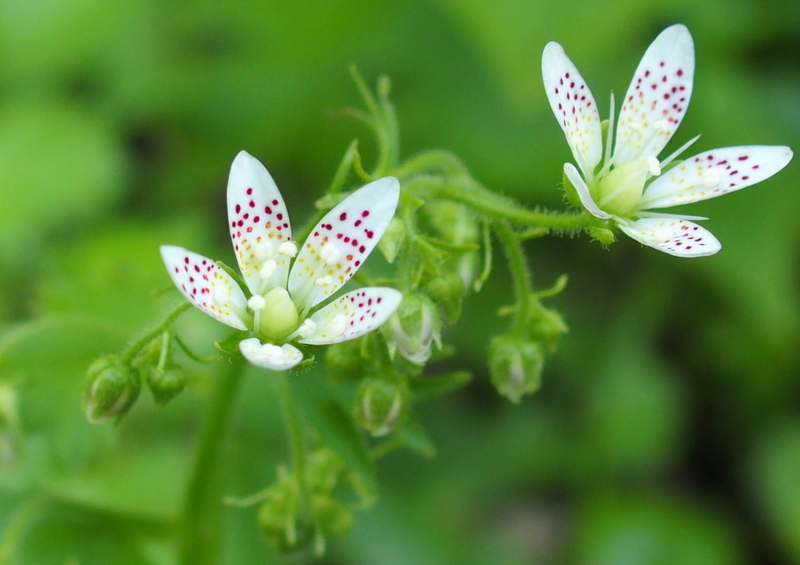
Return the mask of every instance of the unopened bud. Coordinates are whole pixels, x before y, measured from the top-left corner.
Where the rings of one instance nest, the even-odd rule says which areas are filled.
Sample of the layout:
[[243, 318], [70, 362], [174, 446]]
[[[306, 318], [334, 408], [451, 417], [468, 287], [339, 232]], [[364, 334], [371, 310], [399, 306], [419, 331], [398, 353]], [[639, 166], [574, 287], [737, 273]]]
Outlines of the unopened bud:
[[595, 226], [589, 227], [589, 234], [591, 238], [600, 243], [604, 246], [608, 246], [616, 241], [616, 238], [613, 232], [609, 229]]
[[433, 341], [441, 348], [441, 335], [442, 321], [437, 307], [427, 296], [420, 294], [406, 294], [397, 310], [380, 329], [386, 338], [391, 355], [397, 352], [403, 357], [414, 364], [422, 366], [427, 362], [431, 355]]
[[449, 323], [455, 323], [459, 318], [461, 314], [465, 288], [464, 282], [459, 273], [454, 272], [450, 272], [434, 278], [428, 284], [426, 288], [428, 295], [443, 309]]
[[294, 476], [289, 474], [285, 469], [280, 469], [278, 481], [270, 486], [265, 493], [265, 499], [259, 509], [257, 520], [261, 530], [271, 545], [277, 550], [285, 553], [306, 547], [314, 540], [314, 525], [310, 513], [300, 510], [300, 497], [299, 486]]
[[353, 522], [353, 517], [352, 512], [348, 506], [329, 497], [315, 497], [312, 503], [312, 510], [315, 522], [322, 535], [327, 536], [337, 536], [345, 534], [352, 528]]
[[18, 402], [17, 394], [10, 384], [0, 383], [0, 469], [12, 467], [18, 459], [20, 442], [19, 431]]
[[147, 373], [147, 383], [154, 400], [158, 406], [164, 406], [180, 393], [185, 387], [187, 381], [187, 377], [181, 366], [169, 362], [162, 370], [157, 367], [150, 367]]
[[131, 368], [121, 363], [117, 355], [107, 355], [96, 360], [91, 364], [87, 372], [87, 381], [84, 395], [83, 408], [89, 423], [99, 423], [116, 417], [118, 421], [128, 412], [137, 398], [141, 389], [141, 381]]
[[356, 420], [376, 438], [388, 434], [402, 424], [408, 414], [409, 394], [408, 384], [401, 375], [392, 374], [379, 377], [369, 377], [363, 380], [356, 393], [354, 409]]
[[544, 363], [544, 351], [542, 346], [538, 343], [506, 335], [493, 337], [490, 347], [490, 373], [491, 381], [500, 393], [515, 403], [519, 402], [522, 396], [536, 392], [540, 388], [542, 370]]

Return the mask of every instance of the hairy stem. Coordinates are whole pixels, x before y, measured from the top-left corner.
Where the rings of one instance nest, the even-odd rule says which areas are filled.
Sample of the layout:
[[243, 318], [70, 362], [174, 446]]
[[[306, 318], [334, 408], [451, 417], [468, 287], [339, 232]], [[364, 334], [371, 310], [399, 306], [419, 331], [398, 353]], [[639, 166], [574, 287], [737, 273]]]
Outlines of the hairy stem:
[[532, 314], [532, 289], [530, 272], [527, 265], [525, 255], [520, 241], [507, 222], [499, 221], [493, 225], [500, 240], [507, 258], [513, 282], [516, 301], [511, 331], [518, 337], [525, 337], [527, 330], [527, 326]]
[[158, 337], [185, 311], [192, 307], [187, 300], [183, 300], [167, 313], [161, 321], [148, 330], [140, 337], [128, 345], [120, 355], [120, 359], [124, 364], [134, 359], [139, 352], [152, 341]]

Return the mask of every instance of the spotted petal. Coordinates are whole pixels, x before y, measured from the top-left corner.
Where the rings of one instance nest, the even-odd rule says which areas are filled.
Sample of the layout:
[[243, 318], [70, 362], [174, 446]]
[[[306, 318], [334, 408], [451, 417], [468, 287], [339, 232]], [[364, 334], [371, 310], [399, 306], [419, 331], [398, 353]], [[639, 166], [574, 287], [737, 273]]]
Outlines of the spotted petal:
[[602, 134], [598, 110], [594, 99], [584, 80], [558, 43], [551, 42], [545, 47], [542, 60], [543, 81], [550, 105], [565, 134], [575, 159], [585, 176], [591, 176], [602, 157]]
[[160, 251], [167, 270], [176, 286], [191, 304], [210, 316], [227, 325], [242, 330], [248, 329], [244, 320], [246, 316], [246, 300], [243, 292], [232, 278], [212, 260], [178, 246], [161, 246]]
[[298, 340], [302, 343], [317, 345], [324, 345], [342, 342], [359, 337], [381, 326], [397, 308], [402, 300], [402, 294], [395, 289], [379, 287], [369, 287], [348, 293], [323, 308], [309, 318], [315, 327], [315, 332], [310, 337]]
[[288, 289], [302, 313], [331, 295], [352, 277], [379, 241], [394, 214], [399, 196], [399, 182], [393, 177], [385, 177], [371, 183], [356, 191], [326, 214], [314, 228], [298, 254], [289, 276]]
[[792, 157], [792, 151], [786, 146], [741, 146], [708, 151], [689, 158], [666, 172], [650, 184], [643, 194], [640, 205], [643, 209], [667, 207], [690, 203], [716, 197], [760, 182], [775, 174], [787, 165]]
[[281, 346], [268, 343], [263, 344], [256, 338], [250, 338], [239, 342], [240, 350], [245, 358], [254, 365], [264, 368], [276, 371], [282, 371], [290, 369], [299, 364], [303, 358], [303, 354], [296, 348], [288, 343]]
[[[228, 211], [228, 223], [234, 248], [241, 272], [248, 287], [253, 294], [264, 294], [275, 286], [284, 287], [292, 253], [279, 252], [280, 245], [291, 240], [291, 230], [285, 205], [279, 190], [266, 168], [257, 159], [242, 150], [235, 159], [231, 167], [227, 191]], [[268, 267], [266, 280], [262, 282], [261, 269], [267, 261], [275, 261], [274, 267]]]
[[657, 156], [671, 138], [684, 116], [691, 96], [695, 63], [694, 46], [689, 30], [684, 25], [674, 25], [663, 31], [649, 47], [639, 65], [624, 99], [619, 117], [615, 146], [615, 165], [620, 166], [641, 157]]
[[718, 252], [721, 248], [721, 244], [712, 233], [696, 224], [680, 218], [642, 218], [634, 222], [620, 223], [620, 229], [630, 237], [643, 244], [677, 257], [698, 257], [711, 255]]
[[575, 167], [570, 163], [564, 164], [564, 172], [568, 179], [575, 189], [582, 204], [586, 210], [596, 217], [603, 219], [609, 219], [611, 215], [601, 210], [592, 197], [588, 188], [585, 182]]

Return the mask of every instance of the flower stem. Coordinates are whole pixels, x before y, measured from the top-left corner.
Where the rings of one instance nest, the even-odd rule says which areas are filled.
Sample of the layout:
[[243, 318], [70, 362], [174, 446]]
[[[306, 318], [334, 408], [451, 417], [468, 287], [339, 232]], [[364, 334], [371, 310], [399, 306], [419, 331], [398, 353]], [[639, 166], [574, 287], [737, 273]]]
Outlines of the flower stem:
[[180, 561], [181, 565], [211, 565], [219, 562], [223, 531], [222, 524], [222, 502], [220, 468], [220, 449], [232, 411], [234, 399], [242, 380], [244, 363], [241, 357], [233, 357], [215, 384], [209, 403], [207, 414], [201, 433], [192, 469], [182, 520], [182, 539]]
[[186, 300], [182, 300], [165, 315], [163, 319], [152, 327], [145, 331], [143, 335], [128, 345], [120, 355], [120, 359], [123, 363], [127, 363], [134, 359], [139, 352], [152, 341], [158, 337], [185, 311], [191, 308], [191, 304]]
[[307, 453], [303, 427], [295, 399], [286, 372], [275, 373], [275, 386], [284, 415], [284, 420], [289, 440], [293, 470], [300, 489], [300, 507], [303, 508], [309, 501], [309, 495], [307, 487], [306, 472], [307, 463], [306, 458]]
[[562, 213], [546, 211], [532, 211], [526, 209], [514, 200], [495, 194], [469, 178], [460, 178], [453, 181], [449, 181], [433, 176], [416, 177], [407, 183], [405, 188], [410, 191], [419, 192], [421, 197], [438, 197], [465, 204], [479, 213], [498, 219], [502, 219], [529, 226], [559, 231], [578, 231], [591, 225], [593, 218], [588, 212], [572, 213]]
[[516, 302], [511, 330], [516, 337], [525, 337], [527, 332], [527, 326], [532, 314], [532, 289], [530, 272], [526, 263], [524, 251], [518, 238], [506, 221], [498, 221], [494, 223], [494, 227], [504, 249], [508, 262], [514, 286]]

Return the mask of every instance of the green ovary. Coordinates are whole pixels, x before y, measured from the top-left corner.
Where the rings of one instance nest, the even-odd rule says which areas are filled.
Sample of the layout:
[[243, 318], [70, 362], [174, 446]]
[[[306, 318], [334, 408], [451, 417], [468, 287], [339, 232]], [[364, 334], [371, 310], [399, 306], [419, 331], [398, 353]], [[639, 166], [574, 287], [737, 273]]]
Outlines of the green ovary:
[[298, 327], [298, 312], [287, 290], [280, 287], [275, 287], [264, 296], [265, 306], [260, 310], [257, 331], [258, 335], [268, 341], [279, 341], [291, 334]]
[[[602, 210], [617, 216], [626, 216], [635, 210], [642, 194], [648, 173], [656, 174], [652, 158], [640, 158], [615, 168], [601, 179], [597, 187], [596, 201]], [[655, 165], [657, 169], [657, 160]]]

